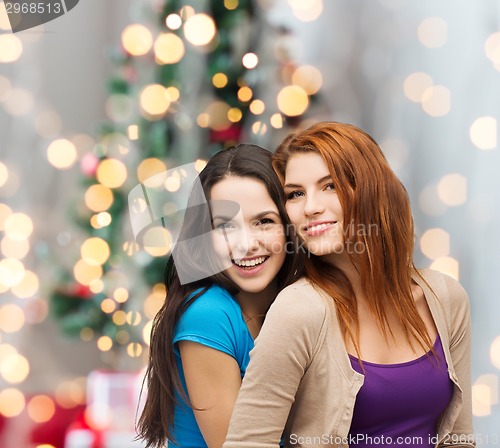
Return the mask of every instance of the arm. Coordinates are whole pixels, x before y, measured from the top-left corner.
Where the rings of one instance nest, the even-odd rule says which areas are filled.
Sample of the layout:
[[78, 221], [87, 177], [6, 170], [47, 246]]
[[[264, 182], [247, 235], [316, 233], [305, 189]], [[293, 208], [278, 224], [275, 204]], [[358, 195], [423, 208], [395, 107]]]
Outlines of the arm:
[[448, 276], [445, 280], [447, 285], [449, 296], [451, 311], [450, 315], [452, 330], [450, 337], [450, 351], [455, 372], [458, 382], [462, 390], [462, 407], [447, 440], [439, 446], [442, 447], [471, 447], [475, 446], [473, 438], [472, 415], [471, 380], [471, 326], [469, 300], [467, 294], [462, 286], [457, 282]]
[[179, 345], [184, 373], [189, 396], [199, 428], [209, 448], [221, 448], [226, 435], [232, 410], [241, 384], [241, 376], [239, 366], [234, 358], [225, 353], [198, 343], [189, 341], [181, 341]]
[[290, 410], [295, 400], [296, 393], [303, 376], [314, 355], [325, 319], [325, 306], [317, 301], [313, 303], [299, 290], [294, 290], [293, 285], [280, 293], [271, 307], [251, 353], [251, 359], [241, 387], [231, 420], [224, 448], [277, 448], [279, 444]]

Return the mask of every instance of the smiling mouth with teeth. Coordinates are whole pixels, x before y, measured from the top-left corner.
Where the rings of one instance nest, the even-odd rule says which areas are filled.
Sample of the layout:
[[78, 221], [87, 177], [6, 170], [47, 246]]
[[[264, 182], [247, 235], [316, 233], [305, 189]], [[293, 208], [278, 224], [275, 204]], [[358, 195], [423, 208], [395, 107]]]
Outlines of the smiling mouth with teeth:
[[243, 259], [239, 261], [238, 262], [233, 260], [234, 264], [241, 268], [246, 268], [248, 269], [253, 268], [262, 264], [270, 257], [267, 256], [262, 256], [264, 257], [253, 258], [255, 259], [247, 260]]

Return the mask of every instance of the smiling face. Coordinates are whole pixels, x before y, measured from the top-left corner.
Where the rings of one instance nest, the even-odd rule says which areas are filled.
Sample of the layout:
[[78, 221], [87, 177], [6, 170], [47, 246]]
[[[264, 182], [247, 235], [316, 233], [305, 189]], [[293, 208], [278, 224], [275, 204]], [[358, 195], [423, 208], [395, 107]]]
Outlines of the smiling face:
[[288, 160], [285, 173], [285, 185], [286, 209], [293, 224], [305, 243], [308, 250], [313, 254], [319, 256], [337, 256], [344, 253], [343, 218], [343, 211], [327, 166], [320, 154], [313, 152], [293, 154]]
[[263, 291], [269, 286], [276, 282], [276, 277], [284, 262], [286, 253], [285, 248], [286, 242], [284, 228], [277, 206], [273, 201], [263, 183], [250, 177], [227, 176], [212, 187], [210, 195], [213, 225], [212, 239], [216, 253], [221, 259], [230, 259], [230, 265], [225, 271], [229, 278], [239, 287], [242, 292], [257, 293]]

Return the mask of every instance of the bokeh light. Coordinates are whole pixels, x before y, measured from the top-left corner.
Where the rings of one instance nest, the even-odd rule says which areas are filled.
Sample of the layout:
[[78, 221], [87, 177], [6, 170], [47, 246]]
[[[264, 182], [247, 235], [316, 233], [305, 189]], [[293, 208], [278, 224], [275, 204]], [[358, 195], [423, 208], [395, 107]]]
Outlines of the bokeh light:
[[172, 33], [162, 33], [157, 38], [154, 45], [154, 49], [157, 61], [161, 64], [174, 64], [178, 62], [183, 58], [185, 51], [184, 43], [181, 38], [176, 35]]
[[47, 152], [47, 157], [49, 162], [55, 167], [59, 169], [65, 169], [69, 168], [74, 165], [77, 159], [77, 152], [76, 148], [72, 142], [68, 140], [64, 139], [57, 139], [51, 143], [48, 147]]
[[12, 292], [16, 297], [24, 299], [32, 297], [38, 292], [40, 283], [38, 277], [33, 271], [25, 270], [23, 279], [17, 284], [11, 287]]
[[448, 275], [457, 280], [459, 280], [459, 264], [457, 260], [451, 257], [440, 257], [433, 261], [433, 262], [430, 266], [431, 269], [436, 270], [443, 273]]
[[4, 388], [0, 393], [0, 414], [6, 417], [14, 417], [20, 414], [24, 410], [25, 404], [25, 399], [23, 394], [18, 389], [12, 388]]
[[291, 116], [297, 116], [303, 114], [308, 107], [309, 103], [309, 99], [306, 91], [302, 88], [298, 86], [292, 85], [284, 87], [278, 94], [277, 99], [278, 108], [281, 112], [286, 115]]
[[403, 87], [404, 88], [404, 92], [407, 98], [414, 102], [421, 103], [425, 91], [433, 85], [433, 81], [431, 77], [427, 74], [422, 72], [416, 72], [411, 74], [405, 79]]
[[110, 255], [110, 248], [107, 242], [101, 238], [95, 237], [91, 237], [84, 242], [81, 247], [81, 256], [84, 261], [90, 265], [101, 265], [105, 263], [108, 259]]
[[37, 423], [41, 423], [49, 421], [53, 417], [55, 413], [55, 403], [49, 396], [45, 395], [36, 395], [30, 399], [27, 406], [28, 414], [33, 421]]
[[429, 48], [437, 48], [441, 47], [446, 44], [447, 40], [448, 31], [448, 27], [447, 22], [443, 19], [439, 17], [429, 17], [422, 21], [418, 28], [418, 35], [420, 42], [424, 45]]
[[0, 327], [1, 331], [8, 333], [14, 333], [20, 330], [23, 326], [25, 322], [25, 318], [23, 310], [18, 306], [14, 304], [6, 304], [0, 307]]
[[137, 177], [140, 183], [144, 183], [146, 187], [155, 188], [161, 186], [165, 180], [167, 167], [165, 163], [161, 160], [156, 158], [147, 158], [140, 163], [137, 169]]
[[144, 232], [143, 241], [144, 250], [151, 255], [157, 257], [166, 256], [170, 251], [173, 243], [171, 234], [166, 228], [155, 226], [148, 229]]
[[96, 177], [99, 182], [107, 187], [112, 188], [117, 188], [123, 185], [127, 178], [127, 169], [124, 163], [119, 160], [110, 158], [111, 159], [105, 159], [100, 162], [97, 168]]
[[497, 148], [497, 121], [495, 117], [485, 116], [476, 119], [471, 126], [469, 132], [470, 138], [473, 144], [482, 150], [489, 150]]
[[300, 20], [306, 22], [310, 22], [315, 20], [319, 18], [323, 11], [323, 0], [310, 0], [306, 1], [302, 0], [288, 0], [288, 2], [292, 8], [294, 15]]
[[434, 228], [426, 231], [422, 236], [420, 240], [420, 247], [423, 254], [429, 258], [434, 260], [440, 257], [448, 256], [450, 251], [450, 237], [448, 233], [444, 230], [439, 228]]
[[16, 35], [12, 34], [0, 34], [0, 47], [2, 50], [0, 53], [0, 63], [8, 63], [16, 61], [19, 59], [23, 51], [23, 46], [21, 41]]
[[12, 88], [9, 92], [7, 96], [4, 100], [3, 105], [6, 111], [14, 116], [19, 116], [26, 115], [31, 112], [34, 108], [35, 104], [35, 99], [32, 92], [26, 89], [22, 88]]
[[23, 356], [17, 353], [11, 354], [1, 360], [0, 365], [0, 374], [7, 383], [14, 384], [18, 384], [24, 382], [28, 376], [30, 371], [30, 366], [28, 360]]
[[429, 115], [434, 117], [438, 117], [443, 116], [449, 113], [451, 109], [451, 93], [449, 89], [444, 86], [432, 86], [427, 88], [424, 92], [422, 96], [422, 107], [425, 112]]
[[161, 118], [167, 111], [171, 102], [168, 92], [165, 87], [159, 84], [152, 84], [143, 88], [140, 94], [140, 100], [141, 110], [146, 114], [146, 118], [154, 119]]
[[4, 163], [0, 162], [0, 187], [1, 187], [7, 182], [9, 174], [7, 166]]
[[199, 14], [195, 14], [188, 18], [184, 25], [184, 33], [187, 40], [192, 44], [196, 46], [201, 46], [206, 45], [211, 42], [215, 35], [216, 31], [215, 23], [211, 17], [206, 14], [201, 13]]
[[319, 69], [311, 65], [304, 65], [299, 67], [293, 72], [292, 77], [292, 83], [304, 89], [308, 95], [312, 95], [317, 93], [320, 89], [323, 83], [323, 80], [321, 72]]
[[497, 336], [493, 341], [491, 344], [490, 349], [490, 358], [492, 363], [496, 368], [500, 370], [500, 336]]
[[122, 44], [125, 50], [134, 56], [138, 56], [146, 54], [151, 48], [153, 44], [153, 38], [150, 30], [145, 26], [138, 24], [133, 24], [126, 27], [122, 33]]
[[438, 195], [442, 202], [449, 206], [458, 206], [464, 204], [467, 199], [467, 181], [466, 177], [460, 174], [455, 173], [444, 176], [439, 182], [437, 186]]
[[169, 14], [166, 18], [166, 25], [169, 29], [174, 30], [175, 30], [179, 29], [182, 25], [182, 21], [181, 17], [177, 14]]
[[249, 69], [253, 69], [258, 65], [259, 61], [258, 56], [254, 53], [246, 53], [242, 58], [242, 63], [245, 68]]
[[95, 212], [99, 212], [106, 211], [112, 204], [114, 199], [112, 191], [107, 187], [100, 184], [90, 185], [85, 194], [85, 203], [89, 209]]
[[73, 273], [76, 280], [80, 283], [84, 285], [88, 286], [93, 280], [101, 278], [103, 272], [101, 265], [91, 265], [81, 258], [75, 265], [73, 269]]

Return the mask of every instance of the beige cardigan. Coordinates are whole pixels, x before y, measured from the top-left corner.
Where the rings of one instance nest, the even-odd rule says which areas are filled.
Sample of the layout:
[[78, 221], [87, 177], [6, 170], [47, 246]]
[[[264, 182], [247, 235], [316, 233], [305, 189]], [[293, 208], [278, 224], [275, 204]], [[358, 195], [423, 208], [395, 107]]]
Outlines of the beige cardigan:
[[[283, 433], [286, 447], [346, 447], [356, 396], [365, 378], [352, 368], [342, 338], [332, 300], [324, 294], [318, 293], [307, 280], [301, 279], [281, 292], [269, 310], [263, 327], [256, 341], [231, 420], [227, 438], [222, 448], [277, 448]], [[472, 429], [470, 367], [470, 351], [471, 335], [468, 297], [461, 285], [450, 277], [435, 271], [424, 270], [420, 272], [436, 294], [415, 274], [414, 279], [422, 288], [441, 339], [448, 367], [449, 375], [454, 384], [453, 396], [438, 425], [438, 446], [473, 447]]]

